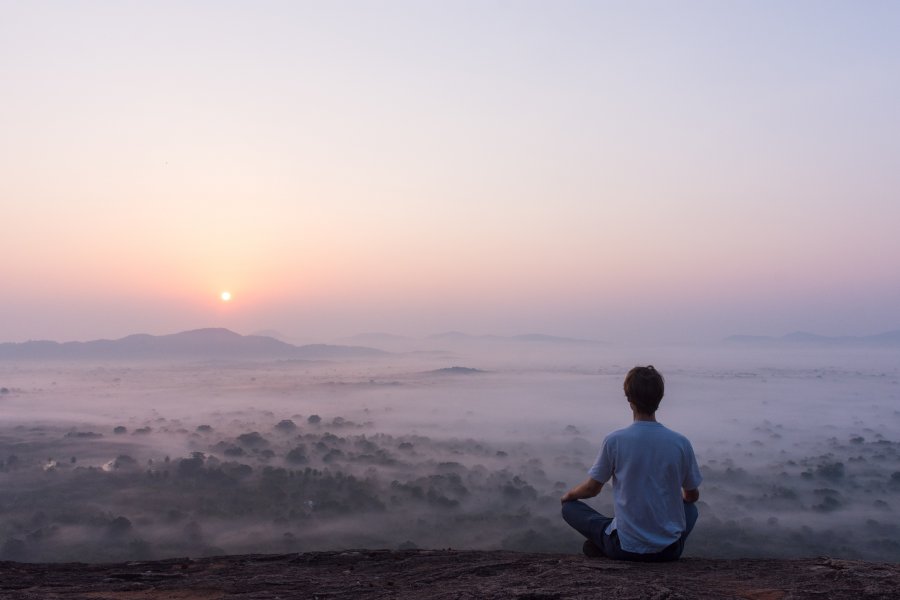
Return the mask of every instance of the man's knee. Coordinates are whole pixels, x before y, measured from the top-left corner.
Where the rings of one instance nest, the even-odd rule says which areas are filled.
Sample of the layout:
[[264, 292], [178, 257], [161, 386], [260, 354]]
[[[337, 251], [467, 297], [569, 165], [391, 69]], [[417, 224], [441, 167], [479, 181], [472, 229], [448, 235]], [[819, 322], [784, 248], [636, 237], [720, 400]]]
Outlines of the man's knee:
[[699, 513], [695, 503], [686, 503], [684, 504], [686, 527], [685, 536], [693, 530], [695, 524], [698, 519]]
[[695, 503], [685, 503], [684, 505], [685, 515], [688, 520], [695, 520], [699, 517], [699, 512], [697, 507]]
[[571, 523], [572, 517], [579, 512], [580, 512], [581, 508], [582, 502], [577, 500], [571, 500], [562, 503], [561, 512], [562, 516], [566, 521]]

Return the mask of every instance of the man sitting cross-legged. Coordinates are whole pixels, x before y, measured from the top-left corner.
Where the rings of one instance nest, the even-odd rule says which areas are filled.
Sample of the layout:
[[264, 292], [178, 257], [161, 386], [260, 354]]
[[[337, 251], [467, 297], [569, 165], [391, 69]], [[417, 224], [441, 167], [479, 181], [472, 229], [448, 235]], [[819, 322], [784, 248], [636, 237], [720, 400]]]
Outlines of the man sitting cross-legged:
[[[587, 538], [583, 550], [588, 556], [604, 556], [614, 559], [640, 561], [668, 561], [678, 559], [682, 554], [685, 542], [699, 516], [695, 503], [699, 497], [699, 486], [702, 479], [691, 444], [684, 436], [669, 429], [656, 421], [655, 414], [664, 393], [664, 381], [660, 373], [652, 366], [632, 368], [624, 380], [624, 391], [632, 410], [634, 421], [630, 426], [613, 432], [605, 438], [596, 462], [588, 472], [589, 478], [562, 495], [562, 514], [566, 522]], [[615, 514], [613, 518], [602, 515], [579, 500], [596, 496], [611, 477], [613, 487]]]

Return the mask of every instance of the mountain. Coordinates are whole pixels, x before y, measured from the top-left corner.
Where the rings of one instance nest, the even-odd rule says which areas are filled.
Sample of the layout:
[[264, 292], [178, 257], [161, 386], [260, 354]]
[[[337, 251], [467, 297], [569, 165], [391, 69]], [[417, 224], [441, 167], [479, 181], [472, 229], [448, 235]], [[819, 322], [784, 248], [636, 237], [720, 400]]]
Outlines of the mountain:
[[456, 366], [444, 368], [428, 371], [424, 374], [437, 375], [470, 375], [486, 373], [487, 371], [475, 368]]
[[434, 340], [451, 341], [480, 341], [507, 342], [511, 341], [564, 344], [602, 344], [602, 342], [591, 340], [556, 336], [538, 333], [522, 334], [509, 336], [487, 335], [472, 335], [456, 331], [449, 331], [428, 336], [428, 339]]
[[894, 330], [870, 336], [867, 338], [876, 343], [895, 344], [900, 345], [900, 330]]
[[784, 341], [798, 343], [825, 343], [829, 341], [829, 337], [802, 331], [797, 331], [785, 335], [780, 338]]
[[734, 335], [727, 337], [724, 341], [730, 343], [770, 345], [779, 344], [798, 344], [827, 346], [846, 345], [869, 346], [900, 346], [900, 329], [877, 334], [864, 336], [825, 336], [807, 332], [799, 331], [787, 334], [779, 337], [746, 335]]
[[289, 337], [279, 331], [272, 329], [265, 329], [252, 332], [252, 333], [248, 335], [256, 336], [267, 337], [273, 338], [277, 340], [287, 342]]
[[757, 344], [762, 344], [775, 342], [778, 339], [768, 336], [737, 334], [726, 337], [723, 341], [730, 343]]
[[115, 340], [97, 340], [82, 342], [29, 341], [21, 343], [0, 343], [0, 359], [83, 359], [87, 358], [108, 359], [192, 358], [197, 359], [221, 358], [234, 359], [272, 358], [315, 360], [370, 357], [388, 353], [369, 347], [316, 344], [297, 346], [266, 336], [251, 335], [245, 336], [223, 328], [206, 328], [165, 335], [134, 334]]
[[481, 339], [493, 336], [474, 336], [464, 333], [455, 331], [438, 333], [427, 336], [427, 339], [440, 340], [460, 341], [467, 340]]
[[601, 344], [602, 342], [587, 339], [563, 337], [536, 333], [511, 336], [509, 339], [532, 342], [552, 343], [575, 344]]
[[345, 341], [367, 343], [378, 343], [401, 342], [411, 341], [411, 338], [384, 332], [366, 332], [343, 338], [339, 341]]

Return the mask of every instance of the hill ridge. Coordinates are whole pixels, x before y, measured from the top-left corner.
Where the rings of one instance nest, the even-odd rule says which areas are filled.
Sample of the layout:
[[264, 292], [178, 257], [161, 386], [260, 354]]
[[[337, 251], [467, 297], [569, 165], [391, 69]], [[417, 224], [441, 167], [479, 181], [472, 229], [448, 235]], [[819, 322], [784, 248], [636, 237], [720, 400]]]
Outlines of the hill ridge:
[[780, 336], [772, 336], [737, 334], [726, 337], [724, 341], [728, 343], [751, 344], [786, 344], [831, 345], [884, 345], [889, 346], [900, 345], [900, 329], [868, 335], [858, 336], [827, 336], [804, 331], [796, 331]]
[[267, 336], [253, 335], [242, 335], [226, 328], [213, 327], [188, 330], [171, 334], [157, 335], [138, 333], [111, 340], [105, 339], [60, 342], [45, 340], [32, 340], [17, 343], [13, 342], [0, 343], [0, 359], [73, 359], [96, 358], [111, 359], [180, 358], [288, 358], [314, 360], [367, 357], [388, 354], [384, 351], [370, 347], [321, 344], [309, 344], [298, 346]]

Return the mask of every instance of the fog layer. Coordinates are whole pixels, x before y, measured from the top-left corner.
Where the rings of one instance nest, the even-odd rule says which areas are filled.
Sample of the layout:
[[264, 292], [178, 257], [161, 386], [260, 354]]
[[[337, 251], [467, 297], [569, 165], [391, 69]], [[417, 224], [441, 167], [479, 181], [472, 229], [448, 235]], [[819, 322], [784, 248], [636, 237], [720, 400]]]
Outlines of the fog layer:
[[[5, 416], [0, 432], [0, 558], [32, 561], [113, 560], [227, 553], [299, 551], [360, 547], [440, 547], [577, 552], [580, 539], [559, 518], [559, 495], [585, 477], [605, 434], [631, 422], [620, 384], [631, 365], [652, 363], [667, 377], [667, 391], [657, 419], [691, 438], [703, 472], [699, 521], [685, 553], [706, 556], [831, 556], [900, 561], [900, 441], [900, 377], [897, 350], [699, 348], [611, 349], [600, 345], [505, 343], [447, 346], [435, 352], [401, 353], [354, 362], [250, 361], [174, 362], [61, 362], [7, 361], [0, 363], [0, 405]], [[610, 488], [590, 502], [600, 510], [612, 512]]]

